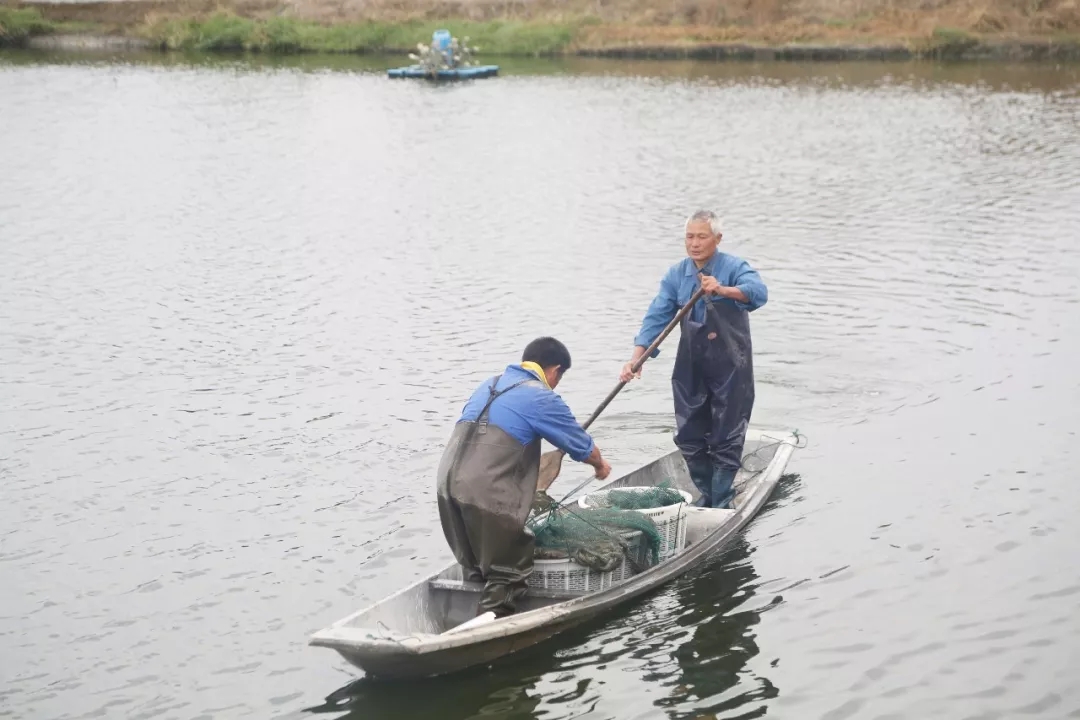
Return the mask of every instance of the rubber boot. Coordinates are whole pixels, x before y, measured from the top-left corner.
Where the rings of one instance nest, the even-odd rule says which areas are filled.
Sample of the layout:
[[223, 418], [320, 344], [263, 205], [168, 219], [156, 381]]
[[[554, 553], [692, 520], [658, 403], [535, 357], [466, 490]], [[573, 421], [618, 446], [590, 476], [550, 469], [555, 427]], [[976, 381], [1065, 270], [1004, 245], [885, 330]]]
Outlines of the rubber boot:
[[487, 612], [493, 612], [497, 619], [516, 613], [517, 603], [527, 592], [527, 584], [525, 580], [507, 582], [502, 578], [488, 578], [478, 603], [476, 615], [479, 616]]
[[710, 507], [726, 509], [733, 509], [732, 505], [735, 497], [734, 482], [738, 469], [736, 468], [716, 467], [712, 473], [711, 484], [711, 496], [714, 504]]
[[703, 459], [696, 458], [693, 460], [688, 460], [687, 465], [691, 479], [701, 495], [699, 499], [694, 502], [694, 505], [698, 507], [711, 507], [713, 466], [711, 460], [707, 458]]

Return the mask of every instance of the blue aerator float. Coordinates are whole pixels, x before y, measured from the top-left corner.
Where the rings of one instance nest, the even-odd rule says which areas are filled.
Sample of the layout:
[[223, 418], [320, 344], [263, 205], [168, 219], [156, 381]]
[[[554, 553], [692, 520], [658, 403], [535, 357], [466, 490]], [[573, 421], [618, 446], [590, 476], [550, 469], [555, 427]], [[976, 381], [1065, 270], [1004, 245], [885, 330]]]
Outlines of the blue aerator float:
[[472, 54], [478, 49], [468, 46], [468, 36], [461, 43], [445, 29], [439, 29], [433, 33], [431, 45], [417, 44], [418, 53], [410, 53], [409, 57], [415, 61], [413, 65], [387, 70], [389, 78], [425, 79], [435, 81], [478, 79], [496, 76], [500, 67], [496, 65], [475, 65], [472, 61]]

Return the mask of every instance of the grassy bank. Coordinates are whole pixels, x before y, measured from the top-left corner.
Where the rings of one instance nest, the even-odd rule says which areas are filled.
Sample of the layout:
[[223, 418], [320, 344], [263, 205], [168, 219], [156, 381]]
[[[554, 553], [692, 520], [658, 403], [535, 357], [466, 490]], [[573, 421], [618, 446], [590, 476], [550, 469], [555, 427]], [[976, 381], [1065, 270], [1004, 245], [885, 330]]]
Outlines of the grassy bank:
[[6, 45], [17, 46], [25, 43], [30, 37], [55, 32], [57, 28], [55, 23], [47, 20], [37, 10], [30, 8], [17, 8], [0, 6], [0, 45]]
[[[154, 22], [139, 29], [140, 34], [164, 49], [208, 51], [246, 51], [280, 53], [297, 52], [394, 52], [415, 48], [418, 41], [429, 40], [433, 31], [442, 24], [433, 22], [409, 21], [397, 23], [377, 22], [345, 23], [329, 25], [288, 18], [256, 20], [225, 14], [216, 14], [204, 20], [188, 19], [170, 19]], [[466, 22], [448, 23], [456, 36], [467, 37], [486, 54], [505, 55], [539, 55], [561, 53], [571, 46], [575, 33], [573, 25], [562, 25], [500, 21]]]
[[482, 56], [562, 55], [571, 54], [647, 57], [824, 59], [930, 57], [998, 57], [1004, 59], [1080, 57], [1080, 11], [1073, 0], [935, 0], [756, 0], [751, 5], [742, 0], [621, 0], [616, 6], [590, 0], [431, 0], [122, 0], [106, 2], [0, 5], [0, 43], [20, 44], [35, 36], [79, 31], [141, 39], [162, 50], [286, 53], [311, 52], [404, 52], [429, 39], [434, 28], [445, 27], [479, 47]]
[[0, 7], [0, 45], [21, 46], [33, 37], [53, 34], [92, 33], [140, 38], [163, 50], [286, 53], [312, 52], [329, 53], [403, 52], [413, 50], [420, 41], [430, 40], [433, 30], [449, 26], [457, 37], [470, 37], [470, 44], [479, 46], [484, 54], [503, 55], [552, 55], [564, 53], [572, 46], [579, 23], [522, 22], [509, 20], [441, 22], [420, 20], [343, 22], [330, 24], [289, 17], [250, 18], [228, 11], [218, 11], [204, 17], [181, 17], [154, 15], [137, 22], [118, 22], [108, 14], [97, 23], [84, 16], [77, 21], [51, 19], [35, 7]]
[[32, 38], [48, 35], [90, 33], [109, 33], [116, 32], [115, 28], [106, 28], [98, 23], [90, 21], [67, 21], [50, 19], [37, 9], [32, 7], [17, 7], [0, 4], [0, 47], [22, 47]]

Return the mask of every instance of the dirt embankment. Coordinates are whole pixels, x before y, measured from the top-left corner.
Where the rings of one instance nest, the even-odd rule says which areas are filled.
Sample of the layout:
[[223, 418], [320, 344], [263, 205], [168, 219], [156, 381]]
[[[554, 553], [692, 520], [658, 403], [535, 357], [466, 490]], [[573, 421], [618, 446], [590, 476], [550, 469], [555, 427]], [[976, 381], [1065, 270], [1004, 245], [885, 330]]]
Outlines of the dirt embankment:
[[921, 57], [1022, 59], [1080, 58], [1080, 0], [240, 0], [123, 0], [111, 2], [6, 5], [36, 10], [49, 28], [29, 35], [87, 32], [147, 40], [153, 46], [169, 49], [364, 52], [405, 50], [430, 37], [431, 28], [446, 26], [457, 36], [469, 35], [485, 54], [576, 54], [651, 57], [820, 59]]

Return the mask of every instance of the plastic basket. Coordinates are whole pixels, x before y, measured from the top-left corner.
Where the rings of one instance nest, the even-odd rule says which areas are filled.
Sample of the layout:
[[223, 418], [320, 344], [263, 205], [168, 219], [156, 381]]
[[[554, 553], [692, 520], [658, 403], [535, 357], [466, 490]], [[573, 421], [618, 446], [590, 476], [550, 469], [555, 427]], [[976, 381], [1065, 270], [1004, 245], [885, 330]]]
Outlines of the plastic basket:
[[[680, 552], [685, 545], [686, 529], [686, 506], [692, 501], [692, 496], [684, 491], [678, 490], [685, 502], [658, 508], [633, 510], [650, 518], [656, 525], [661, 538], [659, 552], [659, 560], [664, 560]], [[578, 500], [579, 507], [587, 509], [603, 506], [609, 490], [587, 494]], [[650, 491], [656, 489], [651, 486], [631, 486], [611, 489], [622, 491]]]
[[[637, 569], [624, 552], [621, 563], [609, 572], [602, 572], [575, 562], [570, 559], [535, 559], [533, 569], [527, 580], [528, 587], [548, 590], [569, 595], [581, 595], [605, 589], [638, 573]], [[629, 543], [631, 557], [636, 561], [638, 566], [644, 568], [649, 566], [649, 550], [642, 534], [638, 530], [619, 534]]]

